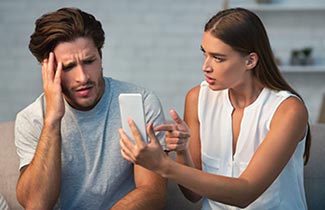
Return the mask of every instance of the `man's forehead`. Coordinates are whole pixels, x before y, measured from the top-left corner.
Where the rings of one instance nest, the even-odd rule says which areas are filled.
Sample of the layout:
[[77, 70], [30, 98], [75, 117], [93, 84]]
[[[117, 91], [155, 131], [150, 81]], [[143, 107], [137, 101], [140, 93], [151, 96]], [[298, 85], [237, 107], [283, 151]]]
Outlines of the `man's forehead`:
[[87, 39], [81, 38], [83, 39], [79, 39], [69, 42], [63, 42], [57, 45], [54, 51], [56, 58], [63, 62], [67, 62], [76, 60], [77, 59], [88, 59], [88, 58], [96, 56], [98, 54], [98, 50], [94, 45], [93, 41], [91, 39]]

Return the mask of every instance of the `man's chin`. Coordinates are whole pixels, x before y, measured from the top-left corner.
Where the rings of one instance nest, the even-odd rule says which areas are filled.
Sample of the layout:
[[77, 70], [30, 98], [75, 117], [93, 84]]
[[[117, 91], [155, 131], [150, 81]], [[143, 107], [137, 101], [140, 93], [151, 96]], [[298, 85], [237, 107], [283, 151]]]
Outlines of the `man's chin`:
[[69, 102], [69, 101], [67, 102], [71, 105], [70, 106], [77, 110], [82, 111], [88, 111], [92, 109], [97, 103], [95, 100], [80, 100], [82, 101]]

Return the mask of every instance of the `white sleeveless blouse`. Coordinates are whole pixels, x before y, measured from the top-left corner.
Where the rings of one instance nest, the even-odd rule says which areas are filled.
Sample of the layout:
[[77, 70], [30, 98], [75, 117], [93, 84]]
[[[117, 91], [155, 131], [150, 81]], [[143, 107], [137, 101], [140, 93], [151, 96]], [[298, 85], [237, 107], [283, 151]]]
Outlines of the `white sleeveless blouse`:
[[[252, 104], [245, 108], [241, 124], [241, 128], [237, 143], [235, 156], [233, 156], [232, 146], [233, 142], [232, 131], [232, 114], [233, 108], [229, 100], [228, 89], [219, 91], [214, 91], [210, 89], [207, 83], [203, 81], [200, 89], [198, 105], [198, 115], [200, 123], [202, 169], [208, 173], [221, 175], [231, 177], [238, 177], [246, 168], [257, 148], [262, 143], [270, 128], [270, 123], [275, 112], [281, 103], [289, 97], [294, 95], [287, 91], [274, 91], [267, 88], [264, 88], [256, 100]], [[276, 210], [284, 209], [288, 210], [307, 209], [304, 189], [303, 174], [303, 156], [305, 144], [305, 138], [298, 145], [293, 155], [288, 163], [280, 174], [270, 187], [255, 201], [245, 209], [254, 210], [265, 210], [269, 209]], [[204, 198], [202, 210], [236, 209], [240, 209], [235, 207], [223, 204]]]

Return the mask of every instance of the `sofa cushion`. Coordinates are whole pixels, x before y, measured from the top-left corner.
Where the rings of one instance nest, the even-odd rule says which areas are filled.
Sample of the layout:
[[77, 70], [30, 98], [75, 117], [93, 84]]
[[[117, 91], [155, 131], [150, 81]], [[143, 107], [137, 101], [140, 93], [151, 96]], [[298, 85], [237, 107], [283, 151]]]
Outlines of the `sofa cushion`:
[[304, 176], [305, 188], [308, 208], [314, 210], [325, 210], [325, 201], [324, 197], [325, 193], [325, 166], [324, 162], [325, 148], [325, 124], [313, 124], [311, 127], [311, 137], [312, 137], [310, 153], [310, 158], [308, 163], [305, 167]]
[[10, 209], [15, 210], [22, 209], [16, 200], [16, 196], [15, 192], [16, 184], [19, 174], [19, 169], [18, 171], [19, 164], [19, 160], [14, 142], [14, 122], [7, 122], [5, 123], [1, 123], [0, 126], [0, 172], [1, 170], [0, 177], [0, 192], [5, 198], [9, 205]]

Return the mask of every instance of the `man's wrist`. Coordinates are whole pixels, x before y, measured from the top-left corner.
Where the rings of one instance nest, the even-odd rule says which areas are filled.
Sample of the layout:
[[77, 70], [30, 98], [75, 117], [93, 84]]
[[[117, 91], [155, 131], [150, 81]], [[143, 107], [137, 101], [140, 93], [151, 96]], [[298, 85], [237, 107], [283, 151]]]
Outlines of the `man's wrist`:
[[55, 128], [59, 127], [60, 129], [61, 124], [61, 120], [63, 119], [59, 118], [56, 118], [46, 117], [44, 120], [44, 127], [51, 128]]

